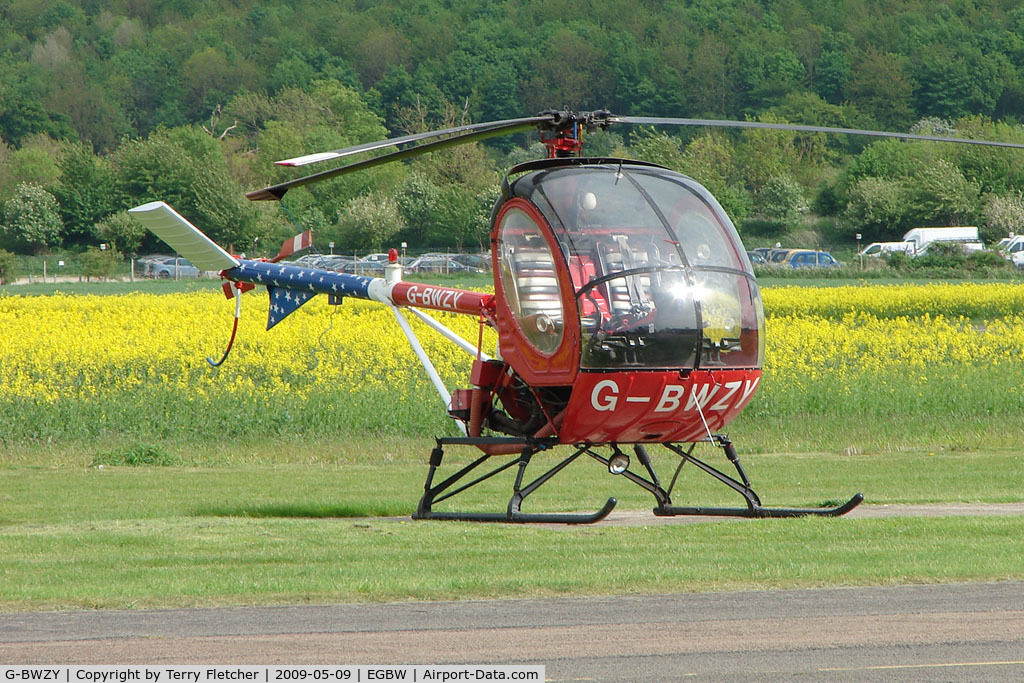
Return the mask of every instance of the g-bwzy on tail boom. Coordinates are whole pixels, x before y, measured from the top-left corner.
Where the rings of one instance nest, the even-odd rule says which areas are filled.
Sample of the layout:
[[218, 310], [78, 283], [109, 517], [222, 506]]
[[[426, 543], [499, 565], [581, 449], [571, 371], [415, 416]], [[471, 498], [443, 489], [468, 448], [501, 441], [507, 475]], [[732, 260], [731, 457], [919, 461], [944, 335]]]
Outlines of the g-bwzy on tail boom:
[[[412, 146], [249, 193], [252, 200], [281, 199], [290, 188], [455, 145], [539, 127], [549, 158], [515, 166], [506, 176], [492, 214], [491, 243], [494, 295], [402, 281], [400, 265], [392, 263], [385, 278], [358, 276], [285, 263], [235, 258], [160, 201], [131, 210], [144, 224], [202, 269], [219, 270], [231, 295], [263, 284], [270, 294], [268, 330], [319, 292], [338, 304], [346, 295], [388, 304], [464, 436], [437, 438], [416, 518], [492, 521], [585, 523], [601, 520], [617, 503], [611, 498], [594, 514], [522, 513], [522, 501], [580, 456], [587, 455], [655, 496], [654, 514], [765, 517], [844, 514], [862, 502], [860, 493], [836, 508], [763, 508], [722, 428], [750, 402], [760, 382], [764, 351], [764, 314], [753, 269], [732, 223], [715, 198], [693, 179], [660, 166], [633, 160], [579, 157], [585, 132], [615, 123], [755, 127], [1023, 147], [1009, 143], [842, 129], [747, 122], [622, 117], [606, 112], [547, 112], [533, 117], [458, 127], [285, 160], [282, 165], [301, 166], [405, 144]], [[450, 395], [399, 308], [407, 309], [473, 355], [468, 387]], [[746, 505], [733, 508], [683, 507], [672, 504], [672, 492], [681, 469], [687, 462], [739, 493]], [[438, 511], [434, 506], [512, 467], [518, 468], [505, 512]], [[473, 315], [499, 333], [495, 358], [450, 331], [420, 308]], [[446, 446], [475, 446], [480, 456], [443, 479], [439, 474]], [[658, 478], [647, 448], [658, 444], [679, 458], [669, 485]], [[527, 484], [525, 472], [536, 454], [567, 445], [571, 452]], [[704, 442], [720, 447], [736, 471], [732, 476], [693, 456], [695, 445]], [[635, 469], [624, 449], [631, 449], [641, 467]]]

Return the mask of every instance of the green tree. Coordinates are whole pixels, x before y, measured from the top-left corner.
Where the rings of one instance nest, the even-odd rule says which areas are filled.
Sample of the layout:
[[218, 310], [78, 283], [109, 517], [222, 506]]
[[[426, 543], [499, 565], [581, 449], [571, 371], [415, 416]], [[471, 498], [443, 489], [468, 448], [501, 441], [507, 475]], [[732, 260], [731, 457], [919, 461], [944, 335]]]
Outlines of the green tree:
[[933, 164], [919, 170], [914, 176], [910, 185], [908, 196], [911, 208], [910, 213], [913, 219], [923, 224], [942, 225], [961, 225], [973, 223], [978, 213], [981, 189], [980, 184], [967, 180], [959, 169], [947, 161], [940, 159]]
[[182, 80], [184, 95], [191, 104], [190, 113], [194, 118], [213, 110], [216, 105], [228, 101], [237, 88], [238, 82], [237, 64], [233, 64], [222, 50], [215, 47], [209, 46], [197, 50], [182, 64]]
[[893, 239], [904, 232], [908, 206], [908, 191], [900, 180], [877, 177], [865, 177], [856, 181], [850, 188], [848, 194], [848, 201], [844, 215], [847, 234], [863, 233], [864, 239], [869, 241]]
[[872, 143], [857, 156], [850, 161], [846, 173], [847, 178], [851, 182], [868, 177], [874, 177], [888, 179], [899, 179], [912, 176], [920, 166], [931, 164], [937, 156], [938, 151], [934, 143], [915, 142], [911, 143], [889, 139]]
[[101, 249], [92, 245], [84, 252], [79, 256], [83, 274], [88, 279], [95, 278], [104, 279], [109, 278], [114, 271], [116, 267], [118, 259], [115, 251], [111, 249]]
[[[938, 146], [939, 155], [960, 169], [966, 178], [979, 183], [984, 193], [1006, 194], [1024, 187], [1024, 150], [967, 145], [947, 145]], [[1011, 142], [1020, 144], [1024, 143], [1024, 128], [1005, 122], [995, 122], [980, 115], [957, 120], [952, 124], [950, 132], [945, 134], [961, 137]]]
[[743, 185], [741, 173], [736, 167], [735, 147], [727, 136], [710, 133], [705, 133], [691, 140], [683, 152], [682, 170], [706, 187], [716, 198], [734, 222], [739, 225], [749, 216], [752, 208], [752, 199]]
[[146, 136], [160, 125], [171, 127], [185, 124], [188, 107], [184, 93], [180, 63], [169, 50], [150, 41], [148, 45], [133, 45], [127, 49], [117, 51], [110, 59], [109, 66], [108, 86], [116, 90], [122, 102], [123, 107], [136, 135]]
[[[289, 88], [263, 103], [250, 99], [248, 105], [251, 116], [263, 118], [255, 121], [260, 162], [267, 171], [266, 182], [280, 182], [299, 174], [304, 175], [320, 170], [314, 166], [303, 167], [300, 171], [275, 166], [273, 162], [306, 154], [343, 148], [387, 138], [388, 133], [380, 117], [375, 114], [356, 91], [335, 80], [315, 81], [311, 93]], [[306, 186], [326, 216], [336, 214], [347, 201], [363, 193], [388, 191], [399, 183], [406, 173], [401, 163], [385, 166]], [[349, 160], [354, 161], [394, 150], [393, 148], [361, 155]]]
[[816, 67], [812, 86], [817, 94], [826, 101], [837, 106], [847, 100], [845, 96], [852, 68], [848, 54], [844, 51], [829, 50], [822, 53]]
[[1014, 193], [1006, 195], [990, 195], [985, 198], [982, 211], [983, 219], [983, 238], [986, 242], [997, 240], [1012, 234], [1024, 234], [1024, 194], [1019, 190]]
[[428, 245], [432, 236], [443, 233], [443, 228], [439, 223], [441, 219], [441, 201], [442, 191], [423, 172], [412, 172], [396, 191], [395, 198], [406, 228], [400, 237], [415, 247], [422, 247]]
[[[743, 129], [737, 151], [737, 156], [743, 160], [743, 175], [747, 189], [756, 196], [760, 193], [770, 179], [800, 169], [800, 152], [796, 145], [797, 136], [794, 132], [783, 130], [757, 129]], [[757, 120], [768, 123], [789, 123], [772, 114], [765, 114]]]
[[723, 188], [733, 179], [734, 161], [734, 147], [727, 137], [710, 133], [704, 133], [691, 140], [687, 145], [682, 156], [682, 169], [694, 178], [709, 188]]
[[[58, 159], [54, 153], [57, 147], [56, 143], [47, 136], [31, 136], [22, 148], [11, 152], [7, 158], [5, 171], [8, 179], [8, 183], [14, 184], [21, 183], [32, 183], [43, 186], [49, 186], [56, 181], [59, 175]], [[14, 187], [0, 188], [0, 197], [9, 196]], [[34, 141], [42, 144], [31, 144]]]
[[493, 187], [472, 194], [465, 186], [450, 186], [440, 188], [439, 208], [437, 220], [434, 224], [435, 231], [429, 235], [430, 243], [437, 246], [452, 246], [460, 251], [470, 245], [481, 250], [488, 239], [490, 211], [497, 197], [497, 190]]
[[21, 183], [15, 189], [14, 195], [3, 204], [2, 217], [2, 228], [8, 242], [17, 247], [38, 252], [59, 244], [62, 227], [57, 200], [40, 185], [29, 183]]
[[66, 143], [63, 148], [59, 161], [60, 177], [51, 187], [60, 207], [61, 217], [64, 224], [66, 241], [76, 244], [84, 244], [92, 241], [94, 225], [125, 205], [126, 200], [120, 193], [113, 170], [106, 158], [95, 155], [89, 146], [79, 143]]
[[95, 240], [111, 245], [110, 251], [125, 254], [134, 254], [138, 252], [147, 234], [145, 228], [126, 211], [111, 214], [95, 224], [92, 231]]
[[[700, 87], [684, 88], [690, 104], [696, 112], [723, 117], [730, 111], [735, 111], [735, 104], [738, 94], [735, 88], [730, 87], [729, 48], [716, 34], [704, 33], [698, 40], [687, 63], [687, 71], [684, 78], [680, 80], [684, 83], [700, 83]], [[664, 112], [670, 115], [677, 115], [677, 112]]]
[[855, 64], [847, 85], [847, 94], [860, 110], [874, 118], [879, 125], [890, 130], [905, 130], [913, 119], [912, 96], [914, 89], [914, 83], [904, 64], [906, 60], [895, 54], [882, 52], [876, 49], [869, 49]]
[[981, 51], [969, 46], [960, 45], [955, 48], [947, 45], [937, 44], [922, 52], [914, 62], [914, 71], [916, 108], [919, 114], [955, 119], [974, 114], [992, 115], [1003, 90], [1003, 80], [1000, 66], [996, 59], [984, 56]]
[[396, 201], [389, 196], [372, 193], [355, 197], [345, 203], [340, 212], [333, 236], [340, 247], [358, 251], [380, 251], [391, 238], [405, 227]]
[[15, 254], [4, 249], [0, 249], [0, 285], [13, 283], [16, 277], [15, 273], [16, 261]]
[[630, 136], [630, 153], [638, 159], [658, 164], [681, 172], [685, 165], [684, 157], [679, 139], [663, 131], [642, 128]]
[[217, 242], [223, 244], [248, 244], [261, 232], [256, 210], [230, 178], [218, 143], [200, 130], [194, 128], [158, 129], [148, 139], [128, 141], [112, 156], [118, 190], [134, 204], [160, 199], [167, 202]]
[[740, 77], [740, 87], [745, 94], [746, 108], [749, 111], [774, 105], [780, 102], [789, 94], [801, 88], [801, 84], [806, 76], [806, 70], [795, 53], [786, 45], [777, 40], [771, 40], [766, 43], [744, 42], [737, 48]]
[[802, 186], [791, 176], [784, 174], [770, 178], [767, 182], [758, 197], [759, 210], [767, 220], [789, 226], [796, 222], [800, 217], [808, 212], [809, 208]]
[[131, 126], [117, 99], [117, 94], [93, 80], [88, 68], [89, 64], [84, 60], [63, 64], [54, 70], [52, 91], [46, 99], [47, 107], [66, 115], [80, 139], [88, 140], [95, 149], [108, 151], [116, 147], [122, 137], [131, 132]]
[[[481, 244], [488, 232], [490, 208], [497, 197], [498, 176], [493, 162], [485, 149], [477, 143], [469, 143], [429, 154], [417, 159], [414, 165], [415, 173], [420, 174], [424, 182], [413, 183], [412, 188], [424, 194], [433, 217], [426, 218], [426, 237], [432, 244], [458, 247], [470, 243]], [[437, 119], [444, 128], [462, 123], [462, 112], [446, 102]], [[409, 129], [415, 131], [429, 128], [428, 117], [422, 116], [417, 120], [408, 122]], [[410, 198], [406, 197], [404, 204], [408, 207]]]
[[33, 92], [30, 87], [23, 82], [25, 69], [0, 68], [0, 138], [17, 146], [27, 137], [41, 132], [56, 139], [75, 139], [77, 135], [66, 114], [58, 111], [51, 110], [44, 106], [41, 93]]
[[524, 89], [524, 100], [529, 110], [536, 111], [553, 108], [567, 107], [576, 109], [601, 108], [614, 101], [614, 77], [604, 66], [610, 60], [604, 48], [609, 42], [604, 28], [574, 21], [570, 26], [558, 25], [543, 42], [534, 57], [531, 71], [533, 75], [527, 82]]

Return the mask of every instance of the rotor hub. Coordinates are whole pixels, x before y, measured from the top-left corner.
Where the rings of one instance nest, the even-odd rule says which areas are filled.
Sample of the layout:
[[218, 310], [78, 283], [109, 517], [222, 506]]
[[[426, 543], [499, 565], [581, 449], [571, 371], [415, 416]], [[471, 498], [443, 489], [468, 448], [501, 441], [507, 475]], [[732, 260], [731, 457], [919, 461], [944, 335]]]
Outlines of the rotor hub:
[[606, 109], [592, 112], [580, 112], [548, 110], [539, 114], [539, 116], [550, 115], [553, 119], [540, 125], [540, 139], [547, 149], [547, 158], [559, 158], [582, 155], [584, 133], [607, 127], [611, 122], [612, 113]]

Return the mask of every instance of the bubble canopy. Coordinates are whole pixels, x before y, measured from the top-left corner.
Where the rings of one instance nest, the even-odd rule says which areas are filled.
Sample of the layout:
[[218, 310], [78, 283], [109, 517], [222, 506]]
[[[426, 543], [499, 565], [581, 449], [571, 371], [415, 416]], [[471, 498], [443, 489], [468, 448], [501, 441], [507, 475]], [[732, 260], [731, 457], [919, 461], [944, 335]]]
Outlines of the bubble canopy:
[[[572, 165], [552, 160], [550, 168], [539, 162], [518, 167], [510, 172], [541, 166], [507, 184], [506, 198], [522, 197], [537, 211], [497, 207], [496, 260], [510, 309], [527, 342], [542, 354], [553, 354], [565, 338], [566, 325], [579, 324], [580, 370], [760, 368], [763, 361], [764, 313], [751, 265], [733, 224], [713, 196], [692, 178], [661, 167], [614, 160], [576, 160]], [[569, 270], [569, 279], [555, 276], [563, 268]], [[561, 291], [571, 282], [572, 292]]]

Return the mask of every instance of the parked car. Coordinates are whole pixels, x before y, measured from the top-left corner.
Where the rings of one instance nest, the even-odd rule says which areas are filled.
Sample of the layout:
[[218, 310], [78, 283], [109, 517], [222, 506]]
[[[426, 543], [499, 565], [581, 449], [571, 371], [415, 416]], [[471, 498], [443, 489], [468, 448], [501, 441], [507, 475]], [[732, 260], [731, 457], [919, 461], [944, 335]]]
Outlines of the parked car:
[[147, 278], [154, 277], [153, 270], [156, 264], [174, 256], [167, 254], [149, 254], [136, 258], [135, 263], [135, 272], [137, 276]]
[[1013, 260], [1015, 255], [1024, 252], [1024, 235], [1016, 235], [1018, 236], [1008, 237], [1003, 239], [993, 248], [1002, 253], [1009, 260]]
[[361, 275], [365, 275], [380, 276], [384, 274], [387, 261], [365, 260], [360, 260], [347, 266], [344, 272], [353, 273]]
[[779, 265], [788, 261], [790, 254], [798, 250], [790, 248], [773, 248], [766, 257], [769, 263]]
[[319, 254], [307, 254], [291, 262], [296, 265], [302, 265], [308, 267], [339, 272], [353, 272], [356, 261], [352, 256], [340, 254], [329, 255]]
[[485, 254], [453, 254], [450, 258], [455, 261], [471, 268], [480, 270], [482, 272], [489, 271], [491, 263], [489, 256]]
[[828, 268], [837, 267], [841, 265], [830, 253], [821, 251], [805, 250], [792, 250], [785, 259], [784, 263], [794, 268]]
[[466, 265], [458, 261], [451, 257], [441, 256], [423, 256], [410, 263], [406, 270], [413, 272], [454, 273], [481, 273], [485, 272], [482, 268], [478, 268]]
[[186, 259], [170, 257], [160, 260], [153, 265], [152, 273], [152, 277], [160, 279], [177, 278], [195, 278], [201, 276], [201, 271]]
[[747, 253], [750, 260], [753, 265], [763, 265], [767, 263], [766, 258], [762, 254], [755, 251], [748, 251]]
[[[908, 252], [912, 256], [922, 255], [927, 249], [928, 245], [935, 242], [976, 243], [980, 245], [979, 232], [976, 226], [959, 226], [957, 227], [926, 227], [910, 229], [903, 237], [903, 241], [912, 242], [914, 246], [912, 250]], [[984, 248], [979, 245], [978, 249]]]
[[871, 243], [857, 255], [862, 256], [880, 257], [884, 255], [895, 253], [901, 253], [912, 254], [915, 249], [915, 242], [904, 241], [902, 242], [879, 242]]

